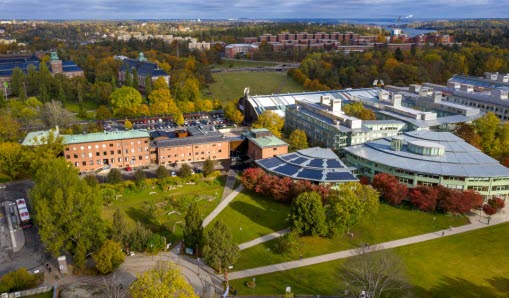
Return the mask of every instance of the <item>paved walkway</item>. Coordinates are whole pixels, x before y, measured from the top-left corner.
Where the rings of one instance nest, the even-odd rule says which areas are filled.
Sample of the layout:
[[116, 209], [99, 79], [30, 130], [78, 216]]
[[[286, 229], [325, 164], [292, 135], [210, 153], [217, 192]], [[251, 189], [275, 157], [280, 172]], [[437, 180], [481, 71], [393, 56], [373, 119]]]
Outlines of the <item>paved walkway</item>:
[[[265, 274], [292, 269], [331, 261], [344, 258], [350, 257], [354, 254], [355, 249], [342, 251], [309, 258], [261, 267], [235, 272], [229, 273], [229, 279], [231, 280], [238, 279]], [[441, 230], [436, 232], [415, 236], [377, 244], [381, 246], [381, 249], [388, 249], [412, 244], [431, 240], [449, 236], [475, 230], [506, 222], [509, 221], [508, 215], [504, 213], [499, 216], [492, 217], [489, 226], [485, 218], [481, 221], [473, 219], [471, 224], [466, 225], [454, 228], [452, 231], [446, 230]]]
[[236, 180], [237, 175], [237, 171], [233, 170], [230, 169], [228, 173], [227, 179], [225, 183], [225, 186], [221, 200], [222, 201], [228, 197], [234, 190], [233, 188]]
[[240, 250], [243, 250], [256, 245], [262, 243], [269, 241], [282, 236], [290, 232], [290, 227], [286, 229], [282, 230], [266, 235], [263, 236], [250, 241], [239, 245]]
[[207, 226], [228, 204], [243, 190], [243, 184], [236, 188], [236, 189], [220, 202], [218, 206], [204, 219], [203, 223], [203, 227]]

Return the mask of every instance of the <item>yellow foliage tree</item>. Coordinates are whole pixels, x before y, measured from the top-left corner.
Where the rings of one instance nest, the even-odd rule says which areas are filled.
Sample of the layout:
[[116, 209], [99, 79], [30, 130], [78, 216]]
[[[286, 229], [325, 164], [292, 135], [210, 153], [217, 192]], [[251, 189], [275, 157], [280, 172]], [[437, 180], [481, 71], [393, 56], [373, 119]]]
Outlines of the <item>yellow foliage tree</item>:
[[281, 137], [281, 131], [284, 125], [284, 119], [275, 113], [271, 111], [265, 111], [259, 116], [257, 121], [253, 123], [252, 127], [255, 128], [265, 128], [272, 132], [273, 135], [277, 137]]
[[164, 89], [169, 89], [169, 87], [166, 81], [163, 77], [158, 77], [153, 83], [153, 90]]
[[132, 283], [129, 289], [130, 294], [135, 298], [142, 297], [157, 297], [198, 298], [190, 284], [185, 280], [177, 266], [175, 264], [167, 262], [158, 262], [154, 268], [145, 272], [138, 276], [138, 279]]

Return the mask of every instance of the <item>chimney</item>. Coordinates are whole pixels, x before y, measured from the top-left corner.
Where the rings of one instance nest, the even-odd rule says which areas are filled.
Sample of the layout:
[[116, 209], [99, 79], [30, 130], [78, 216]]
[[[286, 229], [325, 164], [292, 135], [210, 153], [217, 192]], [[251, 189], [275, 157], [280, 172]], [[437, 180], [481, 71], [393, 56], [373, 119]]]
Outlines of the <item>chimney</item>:
[[421, 86], [417, 84], [411, 84], [409, 87], [409, 91], [416, 94], [419, 94], [419, 92], [421, 88]]
[[442, 99], [442, 92], [440, 91], [434, 91], [432, 94], [432, 99], [434, 103], [440, 103]]
[[320, 96], [320, 101], [321, 105], [330, 105], [331, 103], [331, 98], [328, 96], [322, 96], [324, 95]]
[[496, 73], [485, 72], [485, 78], [488, 80], [496, 81], [498, 76], [498, 72]]
[[385, 100], [385, 101], [389, 99], [389, 92], [384, 90], [380, 90], [379, 93], [379, 100]]
[[396, 107], [397, 106], [401, 106], [402, 99], [402, 95], [400, 94], [393, 93], [391, 96], [392, 98], [392, 106]]
[[464, 92], [471, 93], [473, 92], [473, 86], [471, 85], [466, 84], [463, 84], [460, 86], [460, 90]]
[[334, 112], [341, 112], [341, 100], [339, 99], [333, 99], [329, 102], [331, 102], [331, 111]]

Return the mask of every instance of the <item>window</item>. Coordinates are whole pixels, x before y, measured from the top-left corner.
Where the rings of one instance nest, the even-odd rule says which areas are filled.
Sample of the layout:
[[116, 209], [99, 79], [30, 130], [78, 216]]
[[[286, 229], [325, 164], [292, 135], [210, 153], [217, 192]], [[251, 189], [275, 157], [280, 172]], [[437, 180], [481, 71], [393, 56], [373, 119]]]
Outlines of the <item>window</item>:
[[80, 157], [85, 158], [85, 154], [84, 153], [80, 155], [82, 156]]
[[111, 158], [111, 163], [115, 163], [115, 159], [113, 158]]
[[84, 166], [86, 166], [86, 161], [83, 161], [82, 164]]
[[106, 148], [106, 144], [102, 144], [102, 148]]
[[76, 147], [73, 147], [73, 150], [76, 150]]
[[103, 155], [107, 155], [107, 151], [105, 151], [104, 150]]
[[68, 147], [66, 147], [65, 151], [69, 151], [71, 149]]
[[121, 150], [117, 150], [117, 153], [120, 154], [121, 154]]
[[95, 145], [95, 148], [98, 149], [99, 147], [99, 145]]
[[218, 150], [219, 153], [223, 152], [221, 151], [223, 150]]
[[66, 159], [70, 159], [70, 155], [66, 155]]
[[141, 160], [142, 160], [142, 156], [140, 155], [138, 159]]
[[273, 151], [276, 151], [277, 149], [278, 148], [273, 148]]
[[76, 154], [74, 154], [74, 158], [78, 158], [78, 155]]
[[148, 160], [149, 159], [149, 155], [146, 155], [146, 160]]
[[100, 156], [100, 152], [96, 152], [96, 156]]
[[111, 149], [110, 154], [113, 155], [114, 153], [113, 149], [112, 151]]
[[86, 148], [91, 149], [91, 146], [90, 145]]
[[113, 143], [110, 143], [109, 146], [112, 147], [114, 146]]
[[129, 158], [127, 157], [125, 157], [125, 161], [128, 162], [129, 160]]
[[134, 157], [133, 155], [131, 158], [132, 161], [135, 161], [136, 159], [135, 155]]
[[94, 165], [94, 161], [92, 159], [89, 163], [90, 165]]
[[93, 156], [91, 152], [89, 152], [88, 155], [89, 159], [90, 158]]
[[83, 150], [84, 150], [84, 146], [80, 146], [80, 149]]
[[121, 163], [122, 162], [122, 158], [118, 158], [118, 162]]
[[76, 167], [79, 167], [79, 163], [77, 161], [75, 164]]

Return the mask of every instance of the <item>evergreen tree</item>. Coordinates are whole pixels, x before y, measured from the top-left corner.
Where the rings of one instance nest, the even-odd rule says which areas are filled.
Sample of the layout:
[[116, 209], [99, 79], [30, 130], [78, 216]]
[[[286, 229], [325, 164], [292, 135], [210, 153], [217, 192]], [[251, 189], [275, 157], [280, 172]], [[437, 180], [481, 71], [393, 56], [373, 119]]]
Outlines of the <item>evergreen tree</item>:
[[150, 75], [147, 75], [145, 78], [144, 88], [145, 94], [145, 96], [149, 96], [151, 94], [152, 90], [152, 79]]
[[240, 252], [238, 244], [234, 242], [230, 229], [219, 219], [206, 234], [204, 239], [203, 256], [206, 263], [220, 272], [222, 269], [232, 265], [239, 259]]
[[306, 192], [301, 194], [295, 199], [293, 201], [289, 216], [290, 227], [300, 235], [311, 236], [322, 236], [327, 234], [327, 230], [325, 210], [322, 204], [320, 195], [316, 192]]
[[16, 96], [20, 97], [20, 92], [23, 88], [23, 83], [25, 79], [25, 76], [23, 72], [19, 67], [15, 67], [13, 70], [11, 78], [11, 85], [10, 87], [14, 96]]
[[203, 222], [202, 215], [199, 208], [197, 203], [193, 202], [189, 207], [186, 214], [185, 218], [184, 239], [185, 246], [195, 249], [199, 246], [201, 248], [203, 237]]
[[130, 87], [134, 86], [133, 85], [133, 83], [131, 75], [128, 64], [126, 62], [125, 66], [125, 70], [124, 85]]
[[123, 248], [129, 240], [129, 235], [128, 224], [125, 217], [124, 213], [117, 208], [113, 216], [112, 234], [111, 236], [113, 241], [120, 242]]

